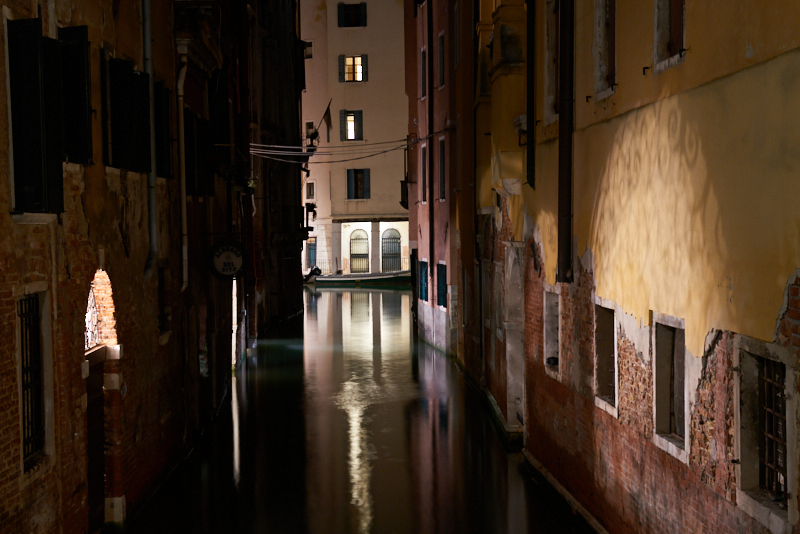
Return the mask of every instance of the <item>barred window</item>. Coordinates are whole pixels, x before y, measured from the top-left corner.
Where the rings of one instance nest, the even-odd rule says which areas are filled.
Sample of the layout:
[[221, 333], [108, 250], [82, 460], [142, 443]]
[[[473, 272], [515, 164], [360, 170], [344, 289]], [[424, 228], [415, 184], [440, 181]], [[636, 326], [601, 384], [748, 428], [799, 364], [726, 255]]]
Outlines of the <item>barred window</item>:
[[32, 294], [18, 301], [18, 312], [20, 328], [20, 347], [22, 367], [21, 371], [22, 381], [22, 424], [24, 469], [27, 471], [37, 463], [44, 447], [43, 373], [42, 366], [41, 318], [38, 294]]
[[786, 407], [784, 389], [786, 369], [784, 364], [770, 359], [759, 357], [758, 361], [759, 431], [759, 487], [770, 495], [775, 502], [785, 508], [787, 497], [786, 483], [787, 471], [786, 436]]

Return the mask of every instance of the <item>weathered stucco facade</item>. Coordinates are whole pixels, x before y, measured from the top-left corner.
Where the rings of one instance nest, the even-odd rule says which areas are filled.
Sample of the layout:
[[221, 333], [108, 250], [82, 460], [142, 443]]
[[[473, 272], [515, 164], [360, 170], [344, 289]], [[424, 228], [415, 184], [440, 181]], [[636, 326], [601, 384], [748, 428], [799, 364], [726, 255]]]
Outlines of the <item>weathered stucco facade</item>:
[[[458, 355], [467, 373], [486, 392], [501, 427], [513, 442], [519, 438], [532, 462], [547, 470], [608, 532], [795, 532], [798, 522], [797, 360], [800, 348], [797, 276], [800, 259], [798, 188], [798, 76], [797, 8], [763, 3], [712, 5], [692, 1], [636, 3], [508, 0], [462, 5], [448, 2], [407, 6], [407, 20], [442, 11], [461, 55], [447, 67], [455, 74], [469, 61], [476, 79], [463, 93], [472, 99], [474, 114], [456, 122], [456, 133], [469, 125], [474, 157], [451, 153], [448, 166], [468, 169], [458, 193], [471, 195], [475, 205], [468, 217], [459, 209], [435, 224], [424, 210], [410, 220], [426, 237], [447, 226], [458, 229], [458, 246], [449, 250], [461, 265], [451, 322], [457, 345], [436, 342], [428, 333], [432, 322], [420, 312], [420, 332], [438, 347]], [[420, 79], [420, 30], [407, 23], [407, 70]], [[772, 425], [765, 398], [773, 398], [779, 422]], [[426, 106], [412, 104], [410, 127]], [[774, 437], [778, 449], [765, 449]], [[479, 341], [472, 325], [481, 324]]]

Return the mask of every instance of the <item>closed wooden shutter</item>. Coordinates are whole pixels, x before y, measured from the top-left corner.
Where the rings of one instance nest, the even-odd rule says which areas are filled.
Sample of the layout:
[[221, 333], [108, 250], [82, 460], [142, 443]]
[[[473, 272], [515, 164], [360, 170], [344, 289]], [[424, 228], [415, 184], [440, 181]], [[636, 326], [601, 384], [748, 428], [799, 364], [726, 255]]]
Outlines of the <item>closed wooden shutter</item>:
[[62, 43], [62, 79], [63, 101], [69, 104], [63, 107], [64, 135], [64, 154], [67, 161], [85, 164], [93, 164], [91, 90], [91, 70], [89, 58], [88, 26], [73, 26], [58, 28], [58, 36]]
[[368, 56], [365, 54], [361, 56], [362, 68], [362, 81], [367, 81], [368, 79]]
[[345, 56], [343, 55], [339, 55], [338, 58], [338, 66], [339, 78], [339, 82], [345, 82]]
[[363, 116], [362, 111], [353, 111], [355, 126], [355, 140], [363, 140]]
[[132, 109], [131, 122], [127, 127], [133, 129], [133, 147], [129, 169], [135, 172], [146, 173], [151, 170], [150, 121], [150, 92], [149, 85], [151, 77], [146, 73], [131, 70], [130, 85], [131, 100], [128, 104]]
[[340, 110], [339, 114], [340, 132], [340, 140], [343, 141], [347, 140], [347, 110]]
[[360, 10], [361, 26], [366, 26], [367, 24], [367, 6], [366, 2], [362, 2], [361, 4], [360, 2]]
[[364, 194], [363, 199], [370, 199], [370, 169], [363, 169], [363, 188]]
[[683, 35], [684, 13], [684, 0], [670, 0], [670, 41], [668, 46], [670, 57], [680, 53], [683, 47]]
[[338, 23], [338, 27], [344, 27], [346, 26], [345, 19], [345, 7], [344, 3], [338, 3], [337, 7]]
[[355, 198], [355, 169], [347, 169], [347, 199], [351, 199]]
[[172, 149], [170, 92], [165, 86], [164, 82], [158, 82], [154, 84], [154, 90], [156, 153], [156, 173], [158, 177], [168, 178], [172, 178], [172, 167], [171, 163]]

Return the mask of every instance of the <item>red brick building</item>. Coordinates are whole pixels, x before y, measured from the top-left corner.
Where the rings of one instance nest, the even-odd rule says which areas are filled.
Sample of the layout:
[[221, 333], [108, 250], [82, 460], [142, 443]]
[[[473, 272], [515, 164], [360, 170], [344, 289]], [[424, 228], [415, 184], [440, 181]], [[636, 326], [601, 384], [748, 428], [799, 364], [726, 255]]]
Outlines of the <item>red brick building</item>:
[[[94, 532], [105, 523], [123, 524], [216, 410], [227, 393], [231, 366], [256, 337], [259, 329], [281, 321], [300, 308], [299, 253], [302, 236], [300, 210], [288, 208], [299, 198], [299, 165], [270, 166], [248, 156], [251, 142], [299, 143], [299, 96], [303, 86], [301, 46], [297, 35], [296, 2], [120, 1], [42, 3], [4, 2], [4, 57], [0, 140], [0, 214], [0, 326], [6, 337], [0, 364], [0, 532]], [[276, 245], [297, 252], [293, 271], [279, 261]], [[212, 275], [214, 255], [220, 272]], [[268, 84], [280, 77], [280, 88]]]

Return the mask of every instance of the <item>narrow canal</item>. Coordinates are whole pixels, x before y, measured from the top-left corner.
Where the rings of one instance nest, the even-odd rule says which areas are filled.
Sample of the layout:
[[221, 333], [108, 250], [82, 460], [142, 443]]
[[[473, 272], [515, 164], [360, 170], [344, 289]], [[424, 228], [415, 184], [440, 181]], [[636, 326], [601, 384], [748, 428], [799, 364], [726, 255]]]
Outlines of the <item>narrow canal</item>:
[[528, 471], [521, 454], [506, 454], [479, 394], [466, 384], [463, 375], [448, 357], [413, 341], [409, 291], [307, 291], [304, 340], [260, 341], [256, 355], [250, 355], [236, 373], [228, 402], [198, 448], [166, 481], [141, 513], [132, 519], [130, 532], [153, 533], [450, 533], [593, 533], [538, 473]]

